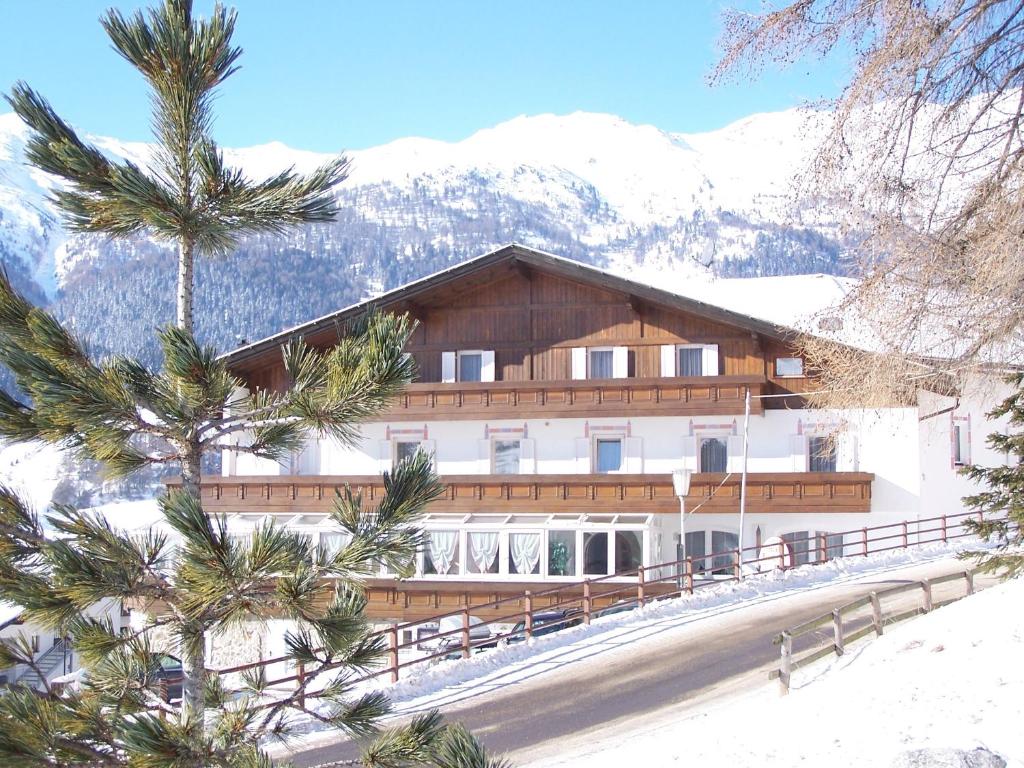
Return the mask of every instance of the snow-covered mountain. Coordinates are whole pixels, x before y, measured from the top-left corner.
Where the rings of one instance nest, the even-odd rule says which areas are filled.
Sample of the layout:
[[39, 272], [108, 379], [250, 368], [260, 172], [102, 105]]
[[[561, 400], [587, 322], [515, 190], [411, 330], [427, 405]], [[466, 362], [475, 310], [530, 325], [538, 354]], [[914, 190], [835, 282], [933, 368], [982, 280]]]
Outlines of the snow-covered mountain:
[[[303, 229], [282, 237], [248, 237], [231, 257], [199, 263], [199, 333], [224, 348], [241, 338], [255, 338], [512, 241], [618, 270], [667, 270], [686, 278], [844, 272], [844, 249], [833, 223], [820, 216], [800, 222], [790, 185], [810, 154], [828, 116], [795, 110], [752, 116], [716, 131], [697, 134], [670, 133], [609, 115], [584, 113], [519, 117], [454, 143], [412, 138], [352, 153], [353, 174], [336, 190], [343, 210], [334, 224]], [[56, 181], [24, 164], [23, 147], [28, 133], [13, 114], [0, 115], [0, 258], [20, 287], [70, 321], [101, 350], [136, 353], [148, 330], [172, 318], [172, 251], [145, 238], [117, 242], [65, 232], [47, 196]], [[228, 160], [258, 179], [290, 166], [307, 172], [329, 157], [273, 143], [225, 152]], [[151, 149], [148, 145], [89, 136], [105, 153], [145, 165]]]

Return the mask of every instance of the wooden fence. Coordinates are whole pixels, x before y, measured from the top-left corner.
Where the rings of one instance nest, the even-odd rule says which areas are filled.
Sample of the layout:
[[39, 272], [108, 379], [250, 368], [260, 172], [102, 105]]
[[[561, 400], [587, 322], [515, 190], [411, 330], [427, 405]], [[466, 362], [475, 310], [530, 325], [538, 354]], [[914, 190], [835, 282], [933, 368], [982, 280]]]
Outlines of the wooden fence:
[[[974, 593], [974, 571], [967, 570], [936, 578], [910, 582], [876, 591], [781, 633], [774, 638], [773, 643], [781, 646], [780, 667], [769, 672], [769, 679], [780, 679], [780, 692], [784, 695], [789, 692], [792, 671], [832, 654], [843, 655], [848, 644], [873, 633], [877, 637], [883, 634], [884, 626], [902, 621], [931, 611], [936, 608], [958, 600]], [[793, 653], [793, 639], [816, 632], [830, 625], [832, 629], [832, 639], [823, 646], [806, 651], [796, 658]], [[883, 603], [884, 599], [914, 591], [920, 596], [921, 604], [909, 609], [887, 614]], [[945, 583], [961, 581], [965, 581], [965, 594], [941, 601], [933, 600], [933, 587]], [[868, 624], [850, 632], [843, 618], [869, 605], [871, 609], [871, 618]]]
[[[717, 583], [757, 577], [744, 571], [769, 571], [803, 564], [777, 554], [762, 557], [756, 546], [645, 566], [611, 575], [499, 599], [486, 605], [501, 614], [489, 620], [490, 625], [521, 625], [509, 631], [496, 633], [484, 639], [472, 638], [471, 610], [481, 607], [469, 605], [425, 619], [392, 625], [371, 635], [387, 641], [387, 662], [382, 668], [348, 681], [354, 683], [386, 676], [393, 682], [398, 682], [401, 672], [455, 654], [468, 659], [473, 652], [511, 638], [530, 640], [539, 626], [537, 619], [539, 612], [564, 611], [563, 617], [549, 622], [567, 626], [588, 623], [609, 609], [606, 599], [616, 600], [612, 609], [616, 611], [686, 594]], [[787, 544], [813, 555], [819, 564], [841, 556], [861, 556], [934, 543], [946, 543], [972, 534], [962, 524], [967, 518], [982, 519], [980, 513], [961, 513], [850, 530], [831, 535], [833, 542], [841, 535], [843, 544], [829, 544], [825, 536], [813, 535]], [[292, 684], [301, 701], [319, 696], [316, 691], [305, 692], [313, 677], [342, 665], [321, 665], [310, 671], [298, 663], [292, 673], [265, 681], [266, 689]], [[210, 671], [220, 675], [266, 673], [272, 665], [289, 665], [290, 657], [282, 656]], [[459, 617], [459, 627], [400, 642], [403, 629], [414, 634], [426, 624], [452, 617]], [[402, 661], [399, 651], [425, 645], [442, 644], [446, 646], [426, 655]], [[842, 636], [841, 613], [853, 609], [845, 605], [839, 612], [836, 642], [827, 649], [828, 653], [865, 633]], [[789, 631], [789, 645], [782, 641], [784, 660], [796, 630], [811, 632], [823, 619], [809, 627], [804, 625]], [[593, 603], [599, 588], [604, 608], [598, 610]], [[890, 590], [929, 589], [918, 584]], [[795, 668], [790, 657], [785, 679], [788, 686], [789, 670]], [[797, 665], [810, 663], [802, 658]], [[831, 613], [825, 620], [834, 620]]]

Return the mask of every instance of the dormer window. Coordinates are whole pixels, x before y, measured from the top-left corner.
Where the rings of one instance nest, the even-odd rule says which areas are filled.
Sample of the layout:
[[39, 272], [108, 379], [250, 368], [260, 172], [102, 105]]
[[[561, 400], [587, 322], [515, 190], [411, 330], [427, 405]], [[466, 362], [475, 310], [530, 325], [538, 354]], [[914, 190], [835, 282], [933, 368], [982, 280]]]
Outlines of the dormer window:
[[613, 352], [611, 348], [592, 348], [588, 350], [588, 378], [593, 379], [602, 379], [613, 378]]
[[475, 351], [473, 352], [460, 352], [457, 357], [458, 363], [458, 380], [465, 382], [478, 382], [483, 381], [482, 376], [482, 352]]
[[596, 379], [619, 379], [628, 377], [628, 363], [629, 355], [628, 348], [623, 346], [612, 347], [576, 347], [571, 350], [571, 376], [573, 380]]

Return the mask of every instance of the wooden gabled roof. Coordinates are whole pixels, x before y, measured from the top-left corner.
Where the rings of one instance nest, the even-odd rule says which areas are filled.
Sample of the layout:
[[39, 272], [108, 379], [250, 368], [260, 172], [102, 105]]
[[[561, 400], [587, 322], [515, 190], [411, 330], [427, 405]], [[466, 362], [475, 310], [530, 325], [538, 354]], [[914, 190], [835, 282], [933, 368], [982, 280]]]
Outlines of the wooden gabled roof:
[[782, 340], [790, 339], [798, 333], [794, 329], [762, 320], [618, 276], [595, 267], [521, 245], [513, 243], [399, 287], [385, 293], [238, 348], [222, 357], [232, 366], [244, 367], [274, 351], [289, 340], [302, 337], [315, 343], [319, 337], [334, 333], [339, 323], [343, 323], [372, 308], [414, 310], [419, 306], [427, 307], [452, 300], [452, 290], [443, 292], [438, 289], [449, 288], [461, 295], [493, 281], [499, 271], [536, 271], [625, 294], [632, 300], [642, 301], [685, 312], [771, 338]]

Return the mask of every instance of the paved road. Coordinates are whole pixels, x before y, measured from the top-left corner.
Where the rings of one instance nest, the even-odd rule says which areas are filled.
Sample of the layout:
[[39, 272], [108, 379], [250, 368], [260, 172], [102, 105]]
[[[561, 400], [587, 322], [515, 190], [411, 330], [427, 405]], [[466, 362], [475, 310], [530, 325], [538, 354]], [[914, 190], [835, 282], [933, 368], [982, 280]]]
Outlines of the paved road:
[[[777, 633], [873, 591], [912, 580], [963, 570], [964, 564], [948, 560], [906, 568], [877, 577], [780, 598], [681, 626], [666, 619], [664, 633], [630, 644], [627, 638], [617, 638], [618, 647], [599, 646], [588, 661], [562, 664], [548, 660], [530, 680], [518, 678], [441, 707], [447, 718], [464, 722], [494, 753], [508, 753], [514, 760], [553, 751], [558, 740], [618, 721], [634, 719], [664, 709], [703, 706], [748, 687], [765, 683], [767, 670], [778, 663], [778, 649], [770, 642]], [[346, 741], [310, 749], [289, 757], [300, 768], [349, 759], [358, 756], [354, 745]], [[962, 582], [936, 588], [935, 602], [963, 592]], [[921, 602], [916, 592], [899, 599], [909, 606], [911, 600]], [[979, 580], [978, 589], [992, 582]]]

